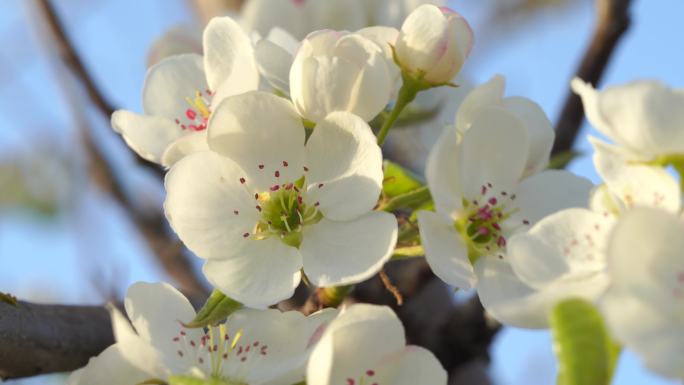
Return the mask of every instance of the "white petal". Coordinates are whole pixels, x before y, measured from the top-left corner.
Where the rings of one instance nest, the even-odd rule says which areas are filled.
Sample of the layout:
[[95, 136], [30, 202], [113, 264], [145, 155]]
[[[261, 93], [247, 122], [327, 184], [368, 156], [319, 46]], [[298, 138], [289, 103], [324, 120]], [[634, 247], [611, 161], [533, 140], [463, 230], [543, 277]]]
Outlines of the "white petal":
[[390, 355], [384, 358], [377, 366], [374, 376], [366, 378], [380, 384], [405, 385], [413, 385], [417, 384], [426, 385], [443, 385], [447, 384], [447, 373], [432, 352], [424, 348], [417, 346], [407, 346], [401, 351]]
[[616, 288], [624, 288], [648, 296], [655, 303], [662, 304], [661, 308], [675, 311], [684, 304], [684, 226], [680, 218], [661, 210], [649, 208], [638, 208], [629, 211], [623, 215], [616, 225], [609, 241], [607, 250], [608, 260], [608, 270], [613, 281], [612, 285]]
[[506, 325], [525, 328], [548, 328], [548, 316], [554, 305], [563, 299], [580, 297], [589, 300], [596, 300], [607, 286], [608, 280], [606, 274], [594, 274], [583, 279], [563, 280], [556, 281], [540, 290], [536, 290], [526, 285], [515, 275], [509, 263], [505, 261], [490, 257], [479, 258], [474, 268], [477, 276], [477, 291], [484, 307], [493, 317]]
[[398, 67], [394, 64], [391, 46], [394, 46], [399, 35], [399, 32], [396, 28], [383, 26], [372, 26], [364, 28], [354, 32], [372, 41], [380, 47], [384, 54], [386, 61], [391, 68], [390, 69], [393, 75], [392, 78], [401, 74]]
[[195, 54], [185, 54], [170, 57], [163, 60], [149, 69], [145, 79], [143, 90], [143, 108], [146, 115], [155, 115], [164, 117], [173, 121], [177, 119], [184, 124], [191, 124], [186, 116], [186, 112], [191, 106], [187, 103], [186, 98], [194, 98], [197, 91], [205, 93], [208, 88], [205, 77], [202, 60], [202, 56]]
[[566, 171], [558, 170], [547, 170], [522, 181], [518, 187], [514, 203], [520, 210], [509, 218], [509, 222], [518, 225], [527, 221], [532, 225], [548, 215], [567, 208], [578, 207], [587, 207], [591, 190], [593, 186], [589, 180]]
[[[597, 128], [601, 130], [618, 143], [636, 152], [640, 153], [647, 159], [659, 154], [684, 152], [684, 133], [679, 129], [684, 123], [684, 110], [678, 107], [684, 103], [684, 95], [655, 81], [636, 81], [623, 86], [610, 87], [598, 93], [587, 86], [577, 82], [578, 88], [583, 95], [590, 95], [594, 103], [592, 107], [600, 117]], [[604, 123], [608, 128], [602, 128], [600, 123]], [[584, 105], [589, 104], [586, 100]]]
[[302, 259], [298, 250], [285, 244], [275, 237], [262, 240], [249, 240], [238, 250], [234, 250], [231, 255], [223, 259], [212, 259], [207, 261], [203, 267], [203, 271], [208, 280], [225, 294], [249, 307], [256, 308], [264, 308], [291, 297], [301, 278], [300, 271], [302, 264]]
[[161, 160], [161, 164], [166, 167], [170, 167], [178, 161], [188, 155], [199, 152], [209, 151], [206, 130], [199, 132], [194, 132], [177, 139], [170, 144], [163, 153]]
[[386, 356], [402, 349], [405, 343], [403, 325], [389, 307], [361, 304], [355, 304], [344, 310], [329, 326], [321, 340], [313, 351], [307, 367], [307, 385], [346, 384], [348, 378], [357, 378], [363, 375]]
[[85, 367], [72, 373], [66, 382], [69, 385], [90, 385], [95, 384], [124, 385], [137, 384], [154, 377], [153, 375], [137, 368], [127, 359], [124, 353], [124, 348], [118, 344], [115, 344], [110, 346], [97, 356], [91, 358]]
[[216, 91], [220, 88], [229, 87], [231, 92], [224, 91], [220, 94], [224, 97], [258, 89], [259, 76], [251, 40], [244, 32], [240, 26], [229, 17], [212, 18], [208, 24], [203, 34], [204, 62], [207, 80], [211, 90]]
[[601, 271], [605, 268], [605, 247], [608, 235], [614, 221], [611, 217], [607, 217], [589, 210], [576, 208], [561, 211], [548, 216], [539, 222], [527, 232], [518, 234], [508, 240], [506, 250], [506, 256], [514, 271], [522, 281], [531, 286], [538, 288], [543, 287], [560, 278], [570, 275], [579, 277]]
[[369, 278], [378, 272], [391, 256], [397, 240], [397, 221], [393, 214], [374, 211], [349, 222], [336, 222], [325, 219], [305, 230], [303, 241], [300, 248], [304, 263], [304, 269], [311, 282], [318, 286], [325, 287], [357, 283]]
[[352, 91], [350, 98], [350, 104], [349, 111], [359, 116], [367, 121], [373, 120], [389, 103], [394, 91], [394, 80], [387, 63], [384, 58], [379, 55], [374, 55], [363, 70], [356, 82], [356, 87]]
[[585, 113], [589, 121], [597, 130], [613, 140], [618, 140], [619, 136], [615, 131], [615, 127], [612, 127], [604, 118], [601, 111], [599, 94], [591, 85], [576, 77], [571, 82], [571, 87], [574, 92], [581, 97]]
[[436, 207], [437, 211], [446, 215], [450, 215], [462, 207], [461, 200], [463, 193], [460, 186], [459, 179], [459, 154], [461, 150], [455, 126], [447, 126], [442, 133], [429, 155], [425, 173], [429, 188]]
[[336, 112], [331, 114], [323, 121], [317, 125], [306, 145], [306, 181], [309, 185], [307, 193], [307, 201], [320, 203], [319, 209], [325, 217], [334, 220], [350, 220], [369, 212], [376, 205], [382, 186], [383, 175], [382, 164], [382, 153], [370, 128], [361, 118], [346, 112]]
[[112, 113], [111, 122], [113, 129], [123, 137], [129, 147], [146, 160], [157, 163], [161, 163], [162, 155], [168, 146], [184, 134], [182, 129], [172, 121], [164, 117], [140, 115], [124, 110], [119, 110]]
[[243, 234], [251, 232], [260, 217], [256, 207], [253, 192], [249, 188], [251, 180], [247, 179], [245, 184], [241, 184], [241, 178], [245, 178], [244, 172], [233, 162], [212, 152], [201, 152], [186, 157], [175, 164], [167, 174], [165, 184], [167, 195], [164, 205], [165, 214], [171, 226], [188, 248], [202, 258], [221, 258], [232, 254], [232, 250], [239, 249], [246, 240]]
[[457, 128], [460, 133], [465, 133], [470, 127], [472, 123], [480, 113], [482, 108], [489, 105], [499, 105], [502, 101], [505, 88], [505, 78], [500, 75], [496, 75], [487, 82], [470, 91], [461, 104], [456, 114], [455, 123]]
[[309, 29], [310, 23], [307, 17], [309, 12], [307, 7], [299, 6], [291, 1], [254, 0], [245, 3], [241, 13], [241, 25], [248, 31], [258, 32], [262, 36], [266, 36], [274, 26], [285, 30], [299, 40], [314, 29]]
[[[308, 342], [315, 330], [325, 322], [329, 322], [336, 312], [330, 312], [324, 317], [316, 316], [306, 317], [298, 311], [283, 312], [273, 309], [259, 310], [243, 309], [234, 313], [227, 319], [226, 324], [229, 333], [242, 332], [238, 345], [244, 347], [251, 345], [252, 354], [243, 354], [245, 361], [241, 361], [236, 357], [230, 357], [223, 364], [223, 374], [229, 377], [233, 374], [242, 375], [245, 371], [245, 367], [249, 365], [249, 370], [244, 378], [248, 384], [292, 384], [304, 380], [305, 365], [311, 349]], [[265, 353], [261, 354], [262, 348]]]
[[271, 86], [280, 91], [285, 93], [289, 93], [289, 74], [293, 59], [292, 54], [279, 45], [268, 39], [262, 39], [257, 44], [255, 48], [255, 53], [261, 73], [271, 85]]
[[188, 300], [177, 290], [167, 283], [150, 283], [138, 282], [129, 287], [124, 304], [128, 315], [138, 334], [160, 353], [167, 368], [172, 372], [182, 372], [189, 368], [187, 361], [175, 355], [179, 345], [173, 339], [178, 336], [181, 330], [197, 337], [200, 333], [196, 330], [189, 330], [182, 327], [179, 322], [189, 322], [193, 320], [196, 314], [194, 309]]
[[481, 198], [482, 186], [489, 186], [489, 193], [497, 193], [503, 191], [510, 192], [516, 185], [524, 170], [527, 159], [528, 145], [528, 133], [520, 120], [510, 112], [500, 107], [491, 106], [483, 108], [481, 113], [473, 122], [470, 129], [464, 134], [459, 155], [460, 177], [463, 182], [462, 188], [465, 197], [469, 200]]
[[684, 377], [684, 371], [681, 365], [681, 353], [684, 349], [684, 339], [681, 332], [682, 324], [668, 317], [648, 299], [641, 298], [633, 293], [612, 290], [606, 295], [602, 303], [602, 310], [608, 327], [617, 340], [631, 350], [636, 352], [650, 369], [662, 375], [680, 378]]
[[681, 198], [679, 184], [664, 168], [646, 166], [630, 163], [625, 152], [614, 146], [608, 145], [596, 139], [590, 140], [595, 150], [593, 158], [596, 169], [612, 193], [622, 201], [628, 209], [637, 206], [657, 207], [673, 212], [677, 212], [681, 205]]
[[508, 97], [503, 100], [505, 107], [509, 110], [514, 112], [518, 118], [522, 120], [529, 133], [529, 151], [525, 171], [526, 175], [532, 175], [544, 170], [547, 166], [555, 137], [555, 133], [551, 123], [546, 115], [539, 105], [531, 100], [523, 97]]
[[438, 48], [445, 40], [445, 36], [448, 26], [447, 18], [439, 8], [429, 5], [423, 5], [412, 12], [405, 20], [401, 28], [400, 36], [397, 41], [396, 48], [397, 56], [402, 61], [402, 65], [413, 70], [422, 70], [426, 72], [430, 71], [439, 58], [441, 52]]
[[448, 284], [464, 290], [472, 288], [475, 282], [475, 278], [472, 266], [468, 258], [467, 248], [452, 223], [444, 219], [438, 214], [427, 211], [419, 211], [417, 215], [421, 239], [425, 252], [426, 259], [432, 270], [437, 276]]
[[232, 97], [221, 103], [213, 113], [209, 122], [208, 141], [211, 149], [235, 161], [247, 174], [259, 191], [267, 191], [272, 185], [294, 182], [303, 175], [304, 148], [305, 132], [300, 118], [290, 103], [285, 99], [268, 93], [255, 91]]
[[148, 378], [157, 377], [162, 377], [168, 374], [169, 368], [165, 361], [164, 352], [161, 352], [154, 347], [147, 338], [138, 335], [129, 321], [114, 305], [110, 304], [107, 306], [110, 313], [112, 321], [112, 326], [116, 343], [120, 348], [121, 359], [127, 361], [127, 365], [133, 367], [138, 371], [146, 373]]

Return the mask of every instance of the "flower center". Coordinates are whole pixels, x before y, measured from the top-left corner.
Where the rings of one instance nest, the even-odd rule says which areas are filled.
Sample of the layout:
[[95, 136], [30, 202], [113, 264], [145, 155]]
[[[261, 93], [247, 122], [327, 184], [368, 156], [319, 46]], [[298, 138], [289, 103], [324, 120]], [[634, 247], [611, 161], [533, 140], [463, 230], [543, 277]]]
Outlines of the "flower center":
[[319, 203], [315, 201], [314, 205], [306, 204], [305, 197], [305, 192], [302, 187], [305, 182], [303, 177], [296, 182], [272, 186], [267, 192], [255, 194], [256, 204], [255, 208], [260, 214], [260, 218], [252, 234], [245, 232], [245, 237], [251, 236], [255, 239], [265, 239], [271, 237], [278, 237], [286, 244], [293, 247], [299, 247], [302, 240], [302, 230], [307, 226], [319, 222], [323, 217], [318, 209]]
[[211, 114], [210, 105], [211, 97], [213, 94], [210, 90], [206, 90], [203, 92], [199, 90], [195, 92], [194, 98], [186, 97], [185, 100], [189, 107], [185, 111], [184, 117], [175, 119], [175, 123], [183, 130], [190, 130], [196, 132], [202, 131], [206, 129], [208, 120]]
[[[172, 339], [177, 345], [177, 355], [187, 361], [193, 369], [189, 374], [193, 377], [220, 379], [230, 385], [247, 385], [244, 381], [235, 377], [244, 378], [252, 366], [250, 364], [269, 354], [269, 346], [259, 341], [247, 341], [243, 338], [242, 329], [238, 330], [231, 335], [224, 324], [210, 328], [197, 338], [193, 338], [183, 329]], [[223, 373], [223, 363], [232, 362], [230, 373]]]
[[[454, 221], [454, 225], [467, 246], [469, 261], [473, 264], [482, 256], [495, 254], [505, 248], [509, 231], [504, 232], [504, 223], [520, 209], [516, 207], [510, 208], [511, 203], [516, 200], [516, 195], [502, 190], [497, 196], [493, 192], [492, 183], [481, 186], [480, 197], [471, 201], [463, 198], [462, 202], [463, 210]], [[522, 225], [529, 225], [529, 221], [523, 220]], [[500, 254], [499, 259], [504, 257]]]
[[353, 378], [351, 377], [347, 378], [347, 382], [346, 385], [382, 385], [377, 382], [372, 380], [375, 375], [375, 371], [369, 369], [364, 372], [363, 375], [357, 378]]

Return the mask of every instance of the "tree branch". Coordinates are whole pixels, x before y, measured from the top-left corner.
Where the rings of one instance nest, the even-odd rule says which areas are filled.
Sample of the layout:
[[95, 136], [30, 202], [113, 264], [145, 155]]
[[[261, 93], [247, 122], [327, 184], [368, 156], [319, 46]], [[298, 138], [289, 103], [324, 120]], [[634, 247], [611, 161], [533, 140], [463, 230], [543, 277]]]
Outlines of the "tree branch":
[[114, 342], [109, 314], [103, 306], [76, 306], [42, 305], [20, 301], [16, 306], [0, 301], [0, 365], [0, 379], [25, 377], [48, 373], [74, 370], [85, 365], [89, 358], [98, 354]]
[[[94, 141], [90, 129], [87, 125], [87, 119], [81, 119], [80, 129], [85, 149], [89, 156], [89, 174], [94, 183], [104, 191], [109, 193], [126, 209], [135, 225], [162, 266], [177, 283], [182, 291], [193, 294], [208, 294], [201, 281], [194, 273], [190, 262], [183, 253], [183, 248], [180, 242], [173, 238], [168, 232], [165, 219], [160, 211], [152, 215], [143, 215], [123, 190], [115, 172]], [[63, 25], [59, 19], [53, 6], [48, 0], [37, 0], [38, 7], [46, 22], [49, 34], [62, 60], [66, 65], [84, 85], [90, 98], [103, 114], [110, 115], [113, 109], [98, 90], [67, 36]], [[75, 114], [82, 113], [77, 108]]]
[[[593, 36], [577, 70], [576, 76], [594, 85], [599, 83], [612, 56], [621, 38], [630, 26], [630, 18], [629, 11], [632, 0], [597, 0], [597, 21]], [[552, 155], [571, 151], [583, 121], [584, 113], [583, 105], [579, 96], [569, 90], [556, 126], [556, 140], [552, 151]]]

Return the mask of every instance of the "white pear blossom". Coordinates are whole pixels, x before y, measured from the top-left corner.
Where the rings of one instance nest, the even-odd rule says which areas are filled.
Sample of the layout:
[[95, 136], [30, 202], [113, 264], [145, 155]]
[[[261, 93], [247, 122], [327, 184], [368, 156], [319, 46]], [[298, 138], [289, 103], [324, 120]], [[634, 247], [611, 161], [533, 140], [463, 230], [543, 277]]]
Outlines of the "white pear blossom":
[[591, 210], [575, 208], [564, 210], [544, 218], [527, 232], [516, 234], [508, 241], [506, 257], [513, 271], [523, 284], [511, 280], [512, 286], [505, 281], [498, 282], [497, 292], [501, 294], [496, 300], [489, 298], [488, 311], [501, 321], [511, 325], [530, 327], [546, 327], [549, 313], [553, 306], [561, 300], [572, 297], [581, 297], [594, 302], [604, 293], [609, 281], [606, 269], [606, 247], [607, 239], [617, 218], [634, 207], [652, 207], [665, 209], [673, 213], [679, 213], [681, 200], [678, 184], [665, 170], [641, 165], [629, 165], [606, 144], [598, 144], [603, 150], [594, 155], [595, 163], [602, 174], [606, 176], [605, 184], [595, 189], [591, 197]]
[[123, 110], [116, 111], [111, 118], [113, 129], [121, 134], [129, 146], [142, 157], [150, 161], [168, 166], [187, 154], [207, 150], [206, 129], [213, 107], [226, 97], [259, 88], [259, 75], [251, 41], [236, 23], [227, 17], [213, 19], [204, 30], [203, 38], [204, 56], [189, 54], [174, 56], [164, 59], [149, 69], [143, 90], [143, 115]]
[[395, 47], [396, 57], [400, 66], [405, 71], [432, 84], [441, 84], [449, 82], [457, 75], [470, 52], [473, 41], [472, 31], [466, 20], [456, 12], [448, 8], [425, 4], [415, 9], [406, 19], [403, 24]]
[[447, 373], [433, 354], [426, 349], [416, 346], [406, 346], [403, 324], [389, 307], [364, 304], [356, 304], [343, 309], [338, 316], [328, 326], [311, 355], [307, 368], [306, 385], [330, 385], [334, 384], [347, 385], [447, 385]]
[[202, 54], [202, 42], [203, 30], [197, 25], [192, 24], [188, 25], [183, 24], [175, 26], [170, 29], [152, 43], [147, 55], [147, 63], [148, 67], [155, 65], [163, 59], [178, 55], [191, 53]]
[[529, 176], [525, 175], [526, 165], [530, 156], [530, 138], [533, 131], [512, 112], [501, 106], [490, 105], [481, 108], [465, 133], [460, 134], [454, 125], [446, 130], [431, 153], [426, 174], [437, 212], [419, 211], [418, 216], [421, 237], [428, 262], [436, 275], [449, 284], [466, 290], [476, 285], [484, 306], [506, 294], [497, 292], [503, 283], [518, 284], [518, 280], [505, 257], [508, 239], [517, 232], [524, 231], [546, 216], [562, 209], [587, 206], [591, 182], [564, 171], [548, 170]]
[[656, 81], [636, 81], [623, 86], [610, 87], [600, 92], [596, 90], [576, 77], [572, 82], [572, 89], [582, 97], [587, 117], [594, 127], [620, 147], [629, 161], [652, 161], [660, 156], [684, 154], [684, 131], [680, 129], [684, 124], [684, 111], [681, 107], [684, 103], [684, 90], [670, 88]]
[[664, 376], [684, 380], [684, 368], [681, 364], [684, 346], [684, 224], [681, 218], [665, 211], [652, 208], [637, 208], [625, 214], [615, 226], [607, 245], [608, 268], [611, 284], [601, 306], [608, 326], [616, 339], [628, 349], [635, 351], [650, 369]]
[[359, 0], [364, 4], [369, 25], [380, 25], [385, 26], [400, 27], [405, 18], [409, 15], [411, 11], [424, 4], [430, 4], [441, 7], [446, 5], [446, 1], [442, 0]]
[[531, 175], [540, 172], [547, 167], [555, 136], [552, 124], [540, 106], [530, 99], [520, 96], [504, 96], [506, 82], [504, 76], [496, 75], [487, 82], [472, 90], [463, 101], [456, 112], [455, 119], [456, 130], [461, 134], [466, 132], [481, 112], [482, 108], [495, 105], [505, 109], [515, 115], [525, 126], [528, 132], [529, 145], [524, 174]]
[[296, 50], [299, 45], [299, 41], [286, 31], [277, 27], [272, 29], [265, 38], [259, 40], [255, 47], [255, 52], [256, 58], [261, 74], [274, 90], [285, 95], [289, 95], [289, 75]]
[[206, 329], [191, 329], [183, 327], [180, 321], [191, 321], [195, 316], [195, 311], [187, 299], [170, 285], [162, 283], [145, 283], [139, 282], [129, 288], [124, 305], [131, 323], [115, 308], [111, 307], [112, 319], [116, 343], [91, 360], [88, 365], [72, 374], [67, 383], [71, 385], [131, 385], [154, 379], [165, 381], [174, 376], [183, 376], [202, 380], [220, 379], [231, 384], [250, 385], [290, 385], [304, 379], [306, 362], [313, 346], [320, 336], [324, 327], [336, 314], [336, 310], [325, 310], [307, 317], [297, 311], [283, 312], [274, 309], [264, 310], [242, 309], [231, 314], [223, 324]]
[[[255, 48], [255, 53], [261, 74], [278, 93], [289, 96], [290, 90], [290, 71], [300, 42], [283, 29], [276, 27], [271, 30], [267, 37], [258, 41]], [[376, 26], [360, 29], [356, 33], [376, 43], [383, 51], [391, 78], [396, 83], [400, 81], [400, 71], [393, 61], [390, 44], [394, 44], [398, 35], [399, 31], [391, 27]]]
[[379, 197], [383, 176], [381, 151], [370, 128], [361, 118], [346, 112], [333, 112], [318, 124], [305, 145], [305, 131], [300, 118], [290, 102], [269, 93], [253, 92], [226, 99], [213, 114], [209, 122], [209, 145], [214, 152], [198, 153], [185, 158], [176, 164], [167, 175], [165, 211], [170, 224], [188, 248], [207, 261], [203, 270], [209, 281], [227, 295], [251, 307], [267, 306], [290, 297], [300, 280], [302, 267], [312, 283], [324, 287], [349, 284], [359, 282], [375, 274], [390, 257], [397, 239], [397, 221], [392, 214], [372, 210]]
[[389, 103], [394, 87], [392, 76], [382, 49], [375, 43], [360, 34], [327, 30], [310, 33], [302, 42], [294, 59], [289, 75], [290, 85], [290, 95], [297, 110], [303, 117], [317, 123], [333, 111], [349, 111], [370, 122]]
[[263, 36], [267, 35], [273, 27], [280, 27], [298, 39], [302, 39], [308, 34], [314, 31], [324, 29], [355, 30], [368, 26], [364, 6], [360, 0], [249, 0], [244, 4], [241, 16], [241, 23], [246, 30], [257, 32]]

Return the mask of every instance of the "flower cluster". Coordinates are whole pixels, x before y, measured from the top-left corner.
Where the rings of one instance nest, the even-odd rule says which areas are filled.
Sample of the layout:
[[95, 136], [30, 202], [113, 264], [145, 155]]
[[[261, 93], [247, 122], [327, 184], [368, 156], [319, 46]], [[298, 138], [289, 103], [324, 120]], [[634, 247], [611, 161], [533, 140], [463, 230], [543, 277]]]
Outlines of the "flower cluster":
[[571, 85], [583, 100], [589, 121], [614, 143], [592, 138], [595, 167], [605, 183], [599, 186], [569, 172], [548, 169], [555, 133], [541, 106], [524, 97], [505, 96], [505, 80], [498, 75], [466, 94], [430, 153], [425, 170], [426, 186], [399, 192], [387, 190], [392, 181], [383, 170], [383, 143], [392, 127], [414, 115], [431, 89], [451, 87], [471, 51], [474, 35], [465, 19], [448, 8], [406, 1], [263, 1], [248, 1], [238, 21], [225, 17], [210, 20], [202, 35], [203, 56], [190, 53], [164, 58], [149, 69], [143, 92], [143, 115], [119, 110], [112, 117], [112, 126], [141, 157], [166, 167], [164, 211], [170, 225], [187, 248], [204, 261], [203, 273], [221, 296], [244, 306], [194, 328], [199, 317], [186, 299], [169, 285], [138, 283], [131, 287], [124, 304], [131, 324], [115, 307], [111, 311], [117, 343], [70, 377], [70, 384], [206, 384], [229, 385], [292, 384], [327, 385], [446, 385], [447, 375], [431, 351], [406, 344], [402, 323], [388, 307], [360, 304], [306, 315], [266, 308], [291, 297], [300, 282], [342, 293], [377, 274], [402, 247], [420, 248], [433, 272], [446, 283], [460, 289], [474, 289], [490, 315], [506, 325], [545, 329], [556, 306], [569, 299], [582, 299], [598, 307], [613, 338], [640, 354], [653, 371], [675, 378], [684, 378], [680, 363], [684, 347], [684, 227], [681, 217], [681, 187], [667, 166], [684, 173], [683, 92], [652, 82], [640, 82], [599, 92], [577, 78]]

